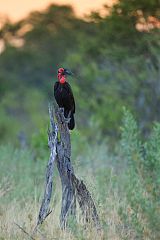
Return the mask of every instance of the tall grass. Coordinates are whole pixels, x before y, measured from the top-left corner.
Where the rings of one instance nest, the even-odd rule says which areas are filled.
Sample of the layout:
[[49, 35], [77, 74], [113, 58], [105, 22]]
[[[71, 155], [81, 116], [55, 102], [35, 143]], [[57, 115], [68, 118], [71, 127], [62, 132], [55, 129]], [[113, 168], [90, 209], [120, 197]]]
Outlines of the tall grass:
[[[72, 143], [73, 161], [76, 174], [85, 181], [95, 201], [101, 222], [103, 231], [100, 234], [95, 231], [94, 227], [90, 225], [84, 226], [80, 210], [78, 208], [76, 221], [65, 231], [61, 231], [59, 225], [59, 218], [61, 201], [61, 192], [60, 182], [56, 169], [54, 174], [53, 196], [51, 206], [53, 211], [40, 228], [41, 234], [37, 232], [36, 239], [42, 239], [41, 233], [48, 239], [66, 239], [73, 240], [108, 239], [113, 239], [117, 240], [128, 239], [160, 239], [160, 233], [159, 227], [160, 223], [159, 189], [160, 171], [159, 149], [160, 137], [160, 124], [155, 124], [150, 138], [147, 142], [142, 142], [137, 124], [133, 117], [129, 112], [125, 111], [122, 129], [122, 138], [117, 151], [117, 155], [108, 153], [106, 142], [91, 145], [77, 132], [72, 135]], [[1, 182], [0, 187], [0, 239], [11, 240], [27, 239], [27, 236], [13, 223], [15, 222], [22, 226], [26, 231], [31, 233], [36, 223], [43, 192], [45, 167], [48, 159], [46, 148], [43, 155], [44, 159], [38, 157], [29, 150], [14, 149], [11, 145], [0, 147], [0, 178]]]

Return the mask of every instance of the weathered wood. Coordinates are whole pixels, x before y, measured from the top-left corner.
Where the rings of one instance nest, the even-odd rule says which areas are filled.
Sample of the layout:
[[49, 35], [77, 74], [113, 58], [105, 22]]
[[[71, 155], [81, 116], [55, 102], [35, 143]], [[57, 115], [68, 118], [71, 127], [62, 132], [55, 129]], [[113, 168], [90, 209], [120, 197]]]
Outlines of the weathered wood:
[[[55, 123], [53, 115], [53, 109], [49, 106], [50, 125], [50, 129], [48, 132], [48, 143], [51, 152], [49, 161], [47, 166], [46, 177], [46, 181], [44, 195], [39, 213], [37, 225], [35, 229], [37, 229], [37, 226], [42, 223], [45, 219], [51, 212], [49, 209], [52, 191], [53, 172], [54, 162], [56, 161], [61, 181], [62, 187], [62, 200], [60, 220], [60, 225], [63, 230], [67, 225], [69, 217], [75, 218], [76, 212], [76, 197], [79, 204], [83, 215], [86, 222], [90, 222], [93, 221], [97, 229], [100, 229], [100, 224], [99, 219], [95, 205], [90, 193], [87, 189], [84, 183], [77, 178], [74, 173], [74, 170], [71, 163], [71, 148], [70, 133], [68, 127], [69, 115], [67, 119], [64, 116], [64, 110], [55, 106], [55, 117], [58, 123]], [[58, 137], [58, 132], [59, 134], [59, 140]]]
[[59, 172], [61, 180], [62, 186], [62, 205], [61, 210], [60, 223], [62, 228], [65, 228], [67, 223], [67, 219], [69, 215], [75, 215], [76, 207], [76, 196], [78, 201], [78, 202], [82, 211], [82, 213], [86, 222], [91, 222], [91, 220], [93, 221], [97, 229], [100, 229], [100, 223], [97, 211], [93, 200], [85, 184], [76, 177], [70, 160], [71, 156], [71, 150], [70, 133], [68, 129], [68, 124], [69, 119], [65, 119], [64, 116], [63, 109], [56, 108], [56, 112], [55, 113], [58, 124], [58, 126], [60, 134], [60, 140], [57, 144], [57, 165]]
[[72, 174], [72, 178], [73, 184], [76, 190], [76, 196], [80, 207], [82, 211], [82, 214], [84, 218], [85, 222], [89, 223], [89, 222], [93, 221], [95, 225], [97, 230], [100, 230], [101, 228], [98, 214], [96, 208], [96, 207], [89, 191], [83, 181], [78, 179], [74, 174]]
[[47, 166], [46, 175], [46, 179], [44, 195], [40, 209], [37, 224], [37, 226], [43, 222], [44, 220], [51, 212], [49, 209], [50, 199], [51, 201], [52, 189], [53, 177], [54, 163], [56, 159], [57, 153], [56, 148], [57, 144], [58, 128], [57, 124], [55, 123], [54, 122], [53, 114], [53, 110], [50, 105], [49, 108], [50, 124], [50, 128], [48, 131], [48, 145], [50, 149], [50, 157]]
[[67, 219], [71, 216], [75, 217], [76, 207], [76, 202], [75, 189], [73, 185], [71, 175], [74, 173], [73, 168], [71, 164], [70, 157], [71, 159], [71, 148], [70, 135], [68, 127], [68, 120], [70, 119], [65, 119], [63, 109], [56, 109], [56, 110], [55, 114], [57, 119], [60, 135], [60, 142], [58, 142], [57, 147], [57, 167], [60, 175], [62, 187], [62, 204], [61, 209], [60, 222], [61, 228], [65, 228], [67, 223]]

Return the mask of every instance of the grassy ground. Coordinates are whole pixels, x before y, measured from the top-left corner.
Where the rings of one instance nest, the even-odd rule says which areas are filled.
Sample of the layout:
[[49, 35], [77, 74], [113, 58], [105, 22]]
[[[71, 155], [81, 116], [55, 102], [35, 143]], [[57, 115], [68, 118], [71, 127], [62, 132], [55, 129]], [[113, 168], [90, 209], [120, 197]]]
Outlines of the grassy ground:
[[[119, 208], [126, 208], [127, 204], [125, 200], [120, 198], [116, 184], [116, 177], [114, 168], [110, 163], [112, 159], [108, 158], [105, 146], [100, 146], [101, 157], [97, 158], [99, 154], [96, 150], [88, 152], [87, 158], [85, 159], [85, 154], [80, 156], [74, 164], [75, 170], [80, 178], [83, 178], [91, 192], [95, 200], [103, 228], [103, 232], [97, 234], [92, 226], [85, 226], [84, 227], [80, 210], [77, 211], [77, 223], [74, 223], [70, 228], [65, 231], [61, 231], [59, 227], [60, 201], [61, 196], [60, 183], [57, 171], [55, 171], [53, 193], [53, 197], [51, 205], [53, 211], [40, 228], [43, 235], [48, 239], [123, 239], [128, 236], [129, 239], [134, 239], [134, 234], [131, 230], [126, 230], [124, 224], [121, 220], [119, 214]], [[39, 209], [43, 192], [44, 176], [47, 159], [47, 155], [45, 160], [39, 159], [34, 159], [33, 154], [27, 150], [18, 150], [9, 145], [9, 146], [0, 146], [1, 157], [0, 166], [0, 177], [1, 181], [0, 190], [0, 239], [10, 240], [27, 239], [27, 236], [14, 224], [16, 223], [22, 226], [27, 232], [31, 233], [36, 223]], [[41, 234], [37, 233], [36, 239], [41, 239]]]
[[[138, 130], [135, 122], [131, 115], [126, 113], [126, 116], [122, 132], [121, 148], [118, 148], [117, 157], [108, 153], [106, 143], [101, 144], [97, 143], [91, 145], [78, 135], [72, 136], [72, 160], [76, 175], [84, 181], [91, 193], [96, 205], [99, 215], [102, 227], [102, 232], [96, 232], [92, 225], [84, 225], [81, 213], [77, 208], [77, 221], [74, 221], [65, 231], [61, 231], [59, 225], [59, 220], [61, 201], [61, 189], [59, 177], [56, 168], [53, 183], [53, 195], [51, 204], [52, 212], [47, 218], [40, 228], [41, 233], [38, 232], [34, 237], [38, 240], [43, 239], [90, 240], [94, 239], [98, 240], [103, 239], [120, 240], [124, 239], [133, 240], [141, 240], [160, 239], [160, 232], [159, 228], [160, 222], [159, 193], [160, 193], [159, 185], [160, 173], [159, 175], [160, 163], [159, 159], [160, 153], [159, 149], [160, 137], [160, 125], [156, 125], [150, 138], [146, 143], [142, 144], [138, 138]], [[27, 232], [31, 233], [36, 223], [39, 209], [43, 194], [45, 170], [48, 159], [49, 150], [47, 146], [43, 152], [36, 151], [32, 152], [28, 149], [22, 150], [9, 146], [0, 146], [0, 240], [20, 240], [29, 238], [14, 224], [16, 223], [23, 227]]]

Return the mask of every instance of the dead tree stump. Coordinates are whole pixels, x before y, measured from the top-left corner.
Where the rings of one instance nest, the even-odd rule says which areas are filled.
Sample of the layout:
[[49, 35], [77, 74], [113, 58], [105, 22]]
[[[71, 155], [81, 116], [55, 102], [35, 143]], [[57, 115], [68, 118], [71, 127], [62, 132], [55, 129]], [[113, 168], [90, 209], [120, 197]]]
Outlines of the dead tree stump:
[[64, 112], [62, 108], [57, 108], [55, 112], [56, 117], [60, 134], [60, 140], [57, 144], [57, 165], [61, 180], [62, 186], [62, 202], [61, 211], [60, 222], [61, 228], [65, 228], [66, 227], [67, 219], [69, 215], [75, 215], [76, 207], [76, 201], [75, 188], [73, 185], [72, 178], [72, 174], [74, 174], [73, 168], [71, 164], [70, 157], [71, 159], [71, 148], [70, 135], [67, 122], [68, 122], [64, 117]]
[[55, 115], [53, 112], [53, 108], [49, 106], [50, 125], [50, 129], [48, 132], [48, 144], [51, 152], [49, 161], [47, 166], [46, 175], [46, 180], [44, 194], [38, 217], [37, 225], [35, 229], [41, 224], [50, 213], [49, 206], [51, 198], [52, 190], [53, 172], [54, 162], [56, 161], [61, 181], [62, 187], [62, 200], [60, 220], [60, 225], [62, 229], [66, 228], [69, 216], [75, 217], [76, 213], [76, 198], [78, 202], [85, 220], [87, 222], [93, 221], [97, 229], [100, 229], [100, 224], [98, 214], [93, 200], [88, 190], [84, 183], [75, 176], [73, 168], [71, 162], [71, 148], [70, 133], [68, 127], [68, 120], [64, 116], [64, 110], [55, 106]]

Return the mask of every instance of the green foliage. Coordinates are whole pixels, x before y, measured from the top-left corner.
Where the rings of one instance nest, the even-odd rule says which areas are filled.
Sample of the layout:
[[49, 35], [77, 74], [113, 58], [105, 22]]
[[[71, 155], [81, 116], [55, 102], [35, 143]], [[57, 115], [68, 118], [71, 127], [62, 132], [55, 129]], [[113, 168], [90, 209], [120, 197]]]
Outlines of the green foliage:
[[[53, 98], [53, 85], [57, 78], [57, 67], [64, 66], [72, 69], [75, 74], [73, 78], [67, 78], [72, 86], [75, 97], [76, 105], [76, 125], [78, 130], [90, 139], [94, 133], [93, 128], [104, 136], [110, 137], [110, 142], [115, 142], [120, 135], [119, 124], [122, 119], [122, 107], [124, 106], [134, 112], [144, 136], [148, 135], [151, 129], [152, 121], [160, 121], [159, 100], [160, 102], [159, 70], [160, 62], [159, 29], [153, 27], [145, 31], [138, 31], [137, 24], [144, 23], [144, 27], [149, 26], [149, 17], [158, 18], [158, 4], [156, 0], [151, 2], [139, 1], [120, 0], [110, 8], [104, 7], [104, 13], [103, 18], [99, 12], [95, 12], [90, 15], [87, 20], [78, 18], [71, 7], [66, 5], [60, 6], [54, 4], [50, 5], [47, 9], [41, 12], [36, 11], [32, 13], [26, 18], [14, 24], [7, 22], [0, 31], [0, 38], [5, 42], [5, 50], [1, 53], [0, 70], [0, 97], [1, 103], [11, 91], [18, 95], [21, 91], [26, 96], [23, 101], [26, 111], [16, 112], [18, 124], [21, 128], [21, 118], [26, 118], [26, 115], [30, 115], [32, 119], [26, 121], [28, 126], [27, 133], [31, 135], [36, 124], [43, 128], [43, 120], [46, 115], [46, 111], [39, 102]], [[5, 129], [6, 108], [6, 106], [1, 110], [3, 122], [1, 129]], [[16, 47], [13, 42], [17, 39], [23, 43], [22, 46]], [[10, 101], [10, 109], [14, 112], [15, 108]], [[16, 132], [20, 130], [15, 126]], [[7, 139], [4, 132], [3, 137]]]
[[[127, 182], [125, 182], [125, 187], [127, 194], [128, 204], [130, 205], [131, 209], [130, 223], [136, 230], [140, 239], [145, 239], [145, 237], [152, 237], [152, 239], [158, 239], [160, 235], [159, 228], [160, 220], [159, 213], [159, 196], [160, 190], [159, 186], [160, 172], [159, 149], [160, 135], [160, 124], [157, 123], [154, 127], [151, 135], [147, 142], [141, 143], [139, 139], [138, 127], [133, 117], [129, 111], [125, 111], [124, 118], [124, 124], [122, 130], [122, 137], [121, 146], [123, 154], [123, 158], [125, 158], [126, 162], [129, 163], [126, 174], [127, 174]], [[127, 213], [123, 216], [125, 219]]]
[[132, 115], [129, 111], [124, 109], [123, 126], [121, 129], [122, 133], [122, 137], [121, 142], [122, 150], [127, 158], [128, 163], [129, 163], [132, 165], [138, 161], [141, 157], [141, 153], [140, 152], [141, 148], [141, 144], [139, 140], [140, 135], [139, 137], [138, 127], [136, 122]]
[[144, 173], [144, 174], [148, 176], [147, 183], [148, 191], [152, 193], [155, 198], [156, 199], [158, 200], [159, 199], [160, 191], [160, 186], [159, 188], [160, 182], [160, 151], [159, 147], [160, 141], [160, 124], [158, 123], [157, 122], [154, 126], [152, 133], [148, 142], [145, 143], [144, 148], [145, 154], [143, 163]]
[[42, 190], [44, 178], [44, 171], [46, 162], [44, 161], [40, 163], [39, 161], [35, 161], [33, 158], [33, 154], [27, 149], [23, 150], [16, 148], [11, 145], [6, 145], [8, 146], [1, 145], [0, 148], [1, 155], [0, 160], [0, 181], [2, 184], [5, 179], [7, 181], [11, 189], [7, 195], [6, 197], [1, 199], [1, 205], [3, 201], [4, 202], [9, 202], [14, 199], [22, 202], [25, 203], [27, 199], [33, 198], [36, 193], [38, 198]]
[[48, 141], [47, 137], [47, 133], [46, 129], [41, 128], [38, 132], [33, 134], [31, 138], [31, 148], [32, 148], [36, 158], [44, 160], [45, 158], [48, 154], [48, 147], [47, 143]]
[[18, 142], [19, 134], [24, 133], [27, 142], [28, 137], [30, 139], [32, 134], [37, 132], [39, 128], [45, 127], [47, 128], [48, 121], [47, 112], [47, 103], [44, 94], [36, 89], [32, 89], [26, 92], [24, 88], [19, 88], [16, 92], [12, 91], [8, 91], [1, 100], [0, 111], [1, 115], [0, 122], [0, 130], [1, 142], [14, 142], [17, 146]]

